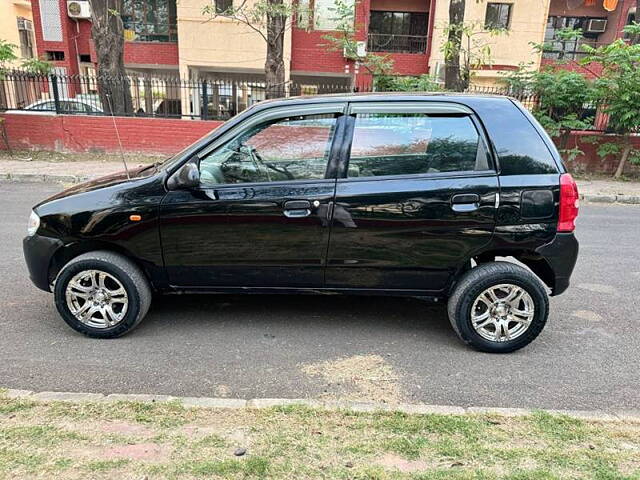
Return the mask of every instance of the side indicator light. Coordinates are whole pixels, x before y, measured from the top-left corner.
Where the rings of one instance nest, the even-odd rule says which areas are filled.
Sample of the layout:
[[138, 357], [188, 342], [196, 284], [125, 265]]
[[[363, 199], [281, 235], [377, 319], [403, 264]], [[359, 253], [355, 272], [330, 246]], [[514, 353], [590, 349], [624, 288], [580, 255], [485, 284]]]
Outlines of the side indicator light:
[[142, 219], [141, 215], [133, 214], [129, 216], [130, 221], [137, 222], [141, 221]]

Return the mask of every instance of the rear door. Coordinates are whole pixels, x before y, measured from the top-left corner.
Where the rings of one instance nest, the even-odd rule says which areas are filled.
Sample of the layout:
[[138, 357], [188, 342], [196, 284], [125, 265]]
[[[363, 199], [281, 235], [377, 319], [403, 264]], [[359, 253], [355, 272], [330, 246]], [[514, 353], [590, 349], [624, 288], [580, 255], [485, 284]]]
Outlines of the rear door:
[[200, 288], [221, 287], [269, 287], [319, 288], [323, 286], [329, 234], [329, 205], [335, 194], [335, 168], [329, 169], [332, 150], [339, 147], [340, 127], [346, 104], [322, 104], [273, 109], [248, 120], [216, 141], [205, 151], [199, 155], [200, 187], [192, 190], [170, 191], [161, 205], [161, 234], [165, 263], [170, 283], [175, 286]]
[[341, 288], [413, 290], [438, 292], [446, 288], [453, 274], [464, 265], [471, 256], [489, 242], [494, 231], [499, 189], [498, 180], [484, 132], [471, 110], [459, 104], [440, 102], [378, 102], [351, 104], [348, 119], [352, 141], [339, 168], [326, 273], [326, 287]]

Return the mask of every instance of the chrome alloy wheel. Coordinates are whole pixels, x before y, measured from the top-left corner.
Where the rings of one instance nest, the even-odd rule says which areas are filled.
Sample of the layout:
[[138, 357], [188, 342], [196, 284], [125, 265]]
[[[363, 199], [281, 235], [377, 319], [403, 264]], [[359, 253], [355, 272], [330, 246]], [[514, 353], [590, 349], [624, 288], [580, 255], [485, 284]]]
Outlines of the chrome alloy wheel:
[[534, 317], [535, 309], [532, 297], [521, 287], [511, 284], [500, 284], [491, 287], [482, 292], [476, 299], [471, 310], [471, 319], [473, 327], [478, 334], [488, 340], [495, 342], [503, 342], [512, 340], [519, 337], [527, 331]]
[[110, 274], [99, 270], [85, 270], [75, 275], [67, 284], [65, 295], [68, 308], [75, 318], [84, 324], [96, 328], [111, 328], [123, 320], [128, 308], [128, 298], [126, 290], [120, 281]]

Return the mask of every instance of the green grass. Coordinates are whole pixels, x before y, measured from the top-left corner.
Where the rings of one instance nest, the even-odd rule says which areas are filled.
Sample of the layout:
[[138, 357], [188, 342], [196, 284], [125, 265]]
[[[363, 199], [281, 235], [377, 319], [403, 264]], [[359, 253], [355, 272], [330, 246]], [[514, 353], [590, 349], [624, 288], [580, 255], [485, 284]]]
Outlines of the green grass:
[[[147, 404], [132, 402], [75, 404], [66, 402], [34, 403], [4, 398], [0, 395], [0, 480], [38, 477], [62, 479], [91, 478], [207, 479], [244, 480], [248, 479], [431, 480], [587, 480], [640, 480], [640, 423], [596, 422], [538, 411], [527, 417], [509, 418], [492, 415], [414, 415], [386, 412], [364, 413], [345, 411], [329, 411], [294, 405], [260, 410], [187, 409], [176, 403]], [[154, 457], [127, 456], [127, 448], [141, 444], [149, 445]], [[116, 420], [131, 427], [116, 432], [106, 427]], [[114, 458], [103, 453], [117, 447], [123, 458]], [[248, 449], [244, 456], [236, 457], [233, 452], [238, 446]]]

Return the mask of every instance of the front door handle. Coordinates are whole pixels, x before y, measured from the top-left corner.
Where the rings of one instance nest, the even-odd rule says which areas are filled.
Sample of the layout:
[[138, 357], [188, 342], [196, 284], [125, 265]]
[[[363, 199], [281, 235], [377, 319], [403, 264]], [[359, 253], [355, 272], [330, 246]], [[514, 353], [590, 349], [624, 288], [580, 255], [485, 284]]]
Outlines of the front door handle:
[[456, 194], [451, 199], [452, 206], [450, 207], [456, 212], [464, 213], [465, 212], [471, 212], [477, 210], [479, 207], [480, 200], [480, 196], [476, 194]]
[[304, 200], [292, 200], [284, 203], [284, 215], [289, 218], [301, 218], [309, 216], [311, 213], [311, 202]]

